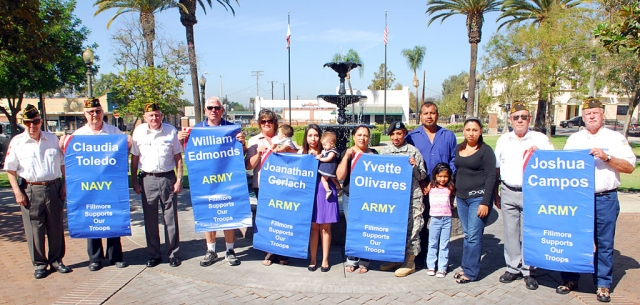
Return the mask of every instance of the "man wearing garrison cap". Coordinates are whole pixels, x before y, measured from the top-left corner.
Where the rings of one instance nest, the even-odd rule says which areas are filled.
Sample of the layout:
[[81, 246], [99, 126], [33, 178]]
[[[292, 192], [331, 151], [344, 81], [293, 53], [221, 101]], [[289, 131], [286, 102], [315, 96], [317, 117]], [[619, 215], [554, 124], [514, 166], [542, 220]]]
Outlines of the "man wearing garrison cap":
[[[610, 288], [612, 281], [613, 268], [615, 227], [619, 210], [619, 205], [617, 189], [620, 184], [620, 173], [630, 174], [635, 170], [636, 157], [625, 137], [620, 133], [604, 128], [604, 106], [599, 99], [590, 97], [585, 100], [582, 106], [582, 117], [585, 124], [585, 129], [570, 136], [565, 145], [564, 149], [590, 149], [589, 153], [594, 156], [595, 174], [595, 251], [594, 258], [595, 272], [593, 276], [597, 289], [596, 293], [598, 302], [610, 302]], [[561, 272], [563, 282], [555, 291], [560, 294], [566, 294], [578, 287], [579, 274], [575, 273]]]
[[[103, 248], [102, 239], [87, 239], [87, 250], [90, 262], [89, 267], [89, 271], [97, 271], [101, 269], [105, 255], [109, 262], [119, 268], [124, 268], [129, 265], [123, 259], [123, 252], [120, 237], [107, 238], [106, 245], [106, 250]], [[89, 99], [84, 102], [84, 115], [87, 122], [84, 126], [75, 131], [72, 135], [118, 135], [123, 133], [119, 129], [114, 126], [108, 124], [104, 124], [103, 118], [104, 112], [99, 99]], [[63, 152], [70, 137], [64, 136], [60, 139], [63, 144]]]
[[[62, 261], [65, 254], [65, 245], [63, 221], [63, 200], [66, 194], [65, 187], [60, 178], [64, 173], [63, 154], [59, 146], [57, 137], [52, 133], [40, 130], [42, 119], [39, 112], [34, 106], [29, 104], [23, 111], [22, 116], [26, 131], [14, 137], [11, 141], [8, 149], [4, 167], [8, 174], [8, 178], [17, 202], [21, 207], [23, 223], [29, 251], [34, 269], [34, 277], [38, 279], [45, 278], [48, 274], [47, 267], [51, 265], [51, 271], [55, 270], [61, 273], [71, 272], [71, 268], [64, 265]], [[45, 253], [45, 234], [47, 242], [48, 253]]]
[[509, 121], [514, 130], [502, 135], [498, 140], [495, 147], [496, 163], [496, 176], [500, 183], [496, 183], [494, 206], [502, 211], [504, 230], [504, 255], [507, 268], [504, 274], [500, 276], [499, 281], [503, 283], [509, 283], [523, 276], [526, 288], [532, 290], [536, 290], [538, 285], [535, 275], [535, 267], [526, 265], [523, 260], [521, 239], [523, 215], [523, 195], [522, 191], [523, 179], [523, 168], [525, 160], [525, 154], [530, 153], [536, 149], [553, 150], [554, 148], [547, 136], [539, 132], [529, 130], [531, 116], [525, 103], [516, 100], [509, 112]]
[[178, 267], [181, 263], [179, 256], [179, 231], [177, 209], [177, 196], [182, 190], [182, 176], [183, 172], [182, 157], [182, 147], [177, 137], [177, 130], [172, 126], [162, 122], [162, 113], [157, 103], [148, 103], [143, 107], [145, 123], [136, 127], [133, 133], [131, 151], [131, 169], [133, 189], [137, 193], [142, 195], [142, 203], [144, 218], [148, 257], [147, 267], [154, 267], [162, 262], [161, 258], [158, 216], [158, 207], [160, 203], [163, 218], [165, 235], [165, 244], [171, 267]]

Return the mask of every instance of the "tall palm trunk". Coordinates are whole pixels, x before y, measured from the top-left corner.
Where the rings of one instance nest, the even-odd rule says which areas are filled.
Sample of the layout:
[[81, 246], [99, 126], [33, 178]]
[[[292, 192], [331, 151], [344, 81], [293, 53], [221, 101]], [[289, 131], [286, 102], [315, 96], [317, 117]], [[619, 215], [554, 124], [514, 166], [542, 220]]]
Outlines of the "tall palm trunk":
[[196, 57], [193, 26], [197, 23], [196, 14], [196, 0], [180, 0], [180, 3], [186, 7], [188, 13], [187, 13], [180, 9], [181, 23], [186, 27], [186, 37], [188, 48], [188, 52], [192, 86], [195, 117], [196, 122], [200, 122], [202, 120], [201, 115], [201, 110], [199, 88], [198, 82], [197, 61]]
[[153, 12], [140, 12], [140, 24], [142, 25], [143, 35], [146, 42], [146, 53], [145, 57], [146, 57], [147, 66], [154, 67], [154, 51], [155, 29], [155, 17]]
[[483, 19], [483, 14], [469, 14], [467, 17], [467, 24], [470, 47], [470, 59], [469, 80], [468, 85], [469, 89], [468, 94], [468, 98], [466, 102], [466, 116], [469, 117], [473, 116], [474, 112], [474, 104], [476, 92], [476, 73], [477, 59], [478, 45], [481, 40]]

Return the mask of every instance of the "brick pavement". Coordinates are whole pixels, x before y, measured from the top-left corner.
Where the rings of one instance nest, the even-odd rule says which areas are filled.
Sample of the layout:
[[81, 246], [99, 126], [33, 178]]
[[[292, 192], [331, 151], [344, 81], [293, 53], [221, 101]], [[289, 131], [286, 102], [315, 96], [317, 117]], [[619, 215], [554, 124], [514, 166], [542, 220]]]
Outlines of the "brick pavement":
[[[181, 255], [184, 260], [182, 266], [173, 269], [164, 263], [155, 268], [143, 267], [146, 260], [139, 196], [132, 196], [132, 236], [123, 239], [126, 260], [132, 264], [128, 269], [119, 269], [109, 266], [98, 272], [88, 272], [85, 240], [67, 238], [67, 253], [64, 262], [75, 269], [71, 274], [52, 274], [44, 280], [37, 280], [33, 278], [18, 207], [14, 204], [10, 190], [0, 189], [0, 251], [3, 255], [0, 261], [0, 304], [161, 304], [270, 303], [387, 304], [439, 303], [450, 304], [511, 304], [515, 303], [560, 304], [581, 304], [596, 301], [591, 276], [582, 276], [579, 292], [559, 296], [554, 291], [560, 280], [556, 272], [541, 271], [539, 277], [541, 288], [534, 292], [526, 290], [522, 281], [500, 284], [497, 279], [504, 271], [501, 218], [495, 216], [484, 237], [484, 257], [479, 281], [463, 285], [456, 284], [449, 273], [443, 280], [427, 276], [423, 270], [406, 278], [395, 278], [392, 273], [376, 271], [380, 263], [372, 261], [372, 271], [364, 275], [344, 273], [342, 248], [333, 246], [330, 258], [332, 269], [326, 273], [306, 271], [306, 260], [291, 259], [291, 266], [274, 265], [267, 268], [261, 265], [262, 253], [251, 248], [251, 240], [240, 238], [236, 243], [238, 257], [242, 260], [242, 265], [235, 267], [228, 266], [224, 261], [218, 261], [212, 267], [203, 268], [198, 265], [205, 247], [202, 235], [194, 233], [193, 218], [187, 194], [181, 196], [179, 210], [181, 233]], [[640, 278], [640, 247], [635, 237], [640, 228], [638, 213], [622, 213], [619, 219], [616, 235], [614, 304], [640, 304], [640, 293], [636, 288]], [[450, 265], [453, 270], [460, 269], [461, 239], [452, 241]], [[224, 244], [223, 239], [218, 237], [218, 250], [220, 255]]]

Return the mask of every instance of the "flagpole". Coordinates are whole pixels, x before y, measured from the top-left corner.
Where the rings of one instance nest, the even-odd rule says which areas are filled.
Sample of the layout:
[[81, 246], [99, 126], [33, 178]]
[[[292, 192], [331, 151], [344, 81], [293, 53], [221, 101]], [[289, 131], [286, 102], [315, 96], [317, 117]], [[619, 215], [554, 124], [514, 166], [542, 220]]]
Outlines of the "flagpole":
[[388, 33], [387, 16], [387, 12], [385, 9], [385, 22], [384, 43], [384, 52], [385, 50], [384, 57], [384, 103], [383, 124], [383, 134], [386, 134], [387, 130], [386, 125], [386, 108], [387, 86], [387, 49]]
[[292, 123], [291, 114], [291, 76], [290, 55], [290, 12], [288, 12], [288, 37], [289, 35], [287, 48], [288, 52], [288, 71], [289, 91], [289, 125], [293, 124]]

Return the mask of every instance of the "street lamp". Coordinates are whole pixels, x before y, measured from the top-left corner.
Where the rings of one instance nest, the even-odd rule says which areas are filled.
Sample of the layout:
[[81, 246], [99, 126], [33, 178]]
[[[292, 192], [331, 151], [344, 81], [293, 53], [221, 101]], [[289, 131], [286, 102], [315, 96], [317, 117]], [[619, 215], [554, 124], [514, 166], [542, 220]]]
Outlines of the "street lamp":
[[201, 93], [200, 109], [201, 113], [200, 114], [201, 118], [204, 118], [204, 113], [205, 97], [206, 79], [204, 75], [202, 75], [199, 80]]
[[86, 70], [88, 89], [88, 96], [89, 98], [93, 97], [92, 82], [93, 71], [92, 67], [94, 59], [94, 54], [92, 50], [88, 47], [87, 47], [85, 51], [82, 53], [83, 62], [84, 61], [86, 65], [87, 71]]
[[589, 96], [594, 97], [595, 97], [595, 74], [596, 70], [595, 68], [597, 60], [596, 55], [596, 50], [595, 50], [598, 44], [598, 40], [596, 38], [592, 38], [590, 42], [591, 50], [591, 56], [590, 60], [592, 64], [592, 70], [589, 83]]
[[414, 72], [413, 86], [414, 86], [416, 90], [416, 95], [415, 97], [416, 101], [416, 116], [417, 114], [419, 118], [420, 108], [419, 104], [418, 93], [419, 81]]

